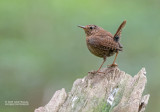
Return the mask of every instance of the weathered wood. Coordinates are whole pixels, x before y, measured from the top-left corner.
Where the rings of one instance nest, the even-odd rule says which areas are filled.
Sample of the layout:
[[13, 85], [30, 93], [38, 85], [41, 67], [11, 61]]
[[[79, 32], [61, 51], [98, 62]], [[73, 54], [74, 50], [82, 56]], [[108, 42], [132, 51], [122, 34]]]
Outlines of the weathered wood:
[[144, 111], [149, 99], [149, 95], [142, 96], [145, 85], [147, 81], [145, 68], [141, 69], [138, 74], [133, 77], [120, 70], [116, 67], [114, 68], [105, 68], [101, 70], [102, 73], [93, 74], [89, 73], [88, 75], [81, 79], [77, 79], [74, 83], [71, 92], [69, 92], [67, 96], [67, 94], [64, 89], [56, 91], [56, 92], [49, 103], [43, 107], [40, 107], [34, 111], [37, 112], [144, 112]]

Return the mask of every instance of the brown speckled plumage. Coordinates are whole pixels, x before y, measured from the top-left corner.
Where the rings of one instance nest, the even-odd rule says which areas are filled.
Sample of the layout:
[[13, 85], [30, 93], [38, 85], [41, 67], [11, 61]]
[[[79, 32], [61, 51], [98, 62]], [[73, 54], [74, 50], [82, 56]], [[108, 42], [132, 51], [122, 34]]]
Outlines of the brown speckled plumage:
[[125, 26], [126, 22], [127, 21], [123, 21], [121, 25], [119, 27], [117, 31], [114, 36], [109, 32], [98, 26], [94, 25], [78, 26], [82, 28], [83, 28], [86, 34], [86, 40], [87, 46], [90, 52], [96, 56], [103, 58], [104, 60], [102, 64], [98, 70], [97, 72], [99, 72], [100, 69], [106, 60], [106, 57], [109, 57], [115, 54], [116, 52], [116, 56], [114, 61], [112, 65], [110, 66], [114, 66], [116, 65], [115, 62], [118, 52], [118, 51], [122, 51], [123, 48], [119, 41], [121, 33], [122, 28]]

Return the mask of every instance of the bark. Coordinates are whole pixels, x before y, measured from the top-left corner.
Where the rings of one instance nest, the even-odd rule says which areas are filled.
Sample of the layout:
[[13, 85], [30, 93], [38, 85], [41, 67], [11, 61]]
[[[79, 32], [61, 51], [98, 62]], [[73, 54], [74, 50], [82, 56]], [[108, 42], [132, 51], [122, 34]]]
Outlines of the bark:
[[78, 79], [75, 81], [71, 90], [68, 94], [66, 93], [65, 89], [63, 89], [56, 91], [51, 100], [48, 104], [35, 110], [35, 112], [144, 112], [149, 99], [150, 94], [143, 96], [142, 96], [145, 86], [145, 85], [147, 81], [145, 68], [141, 69], [138, 74], [133, 77], [130, 75], [120, 70], [116, 67], [114, 68], [105, 68], [101, 70], [104, 73], [95, 73], [97, 74], [88, 73], [88, 75], [81, 79]]

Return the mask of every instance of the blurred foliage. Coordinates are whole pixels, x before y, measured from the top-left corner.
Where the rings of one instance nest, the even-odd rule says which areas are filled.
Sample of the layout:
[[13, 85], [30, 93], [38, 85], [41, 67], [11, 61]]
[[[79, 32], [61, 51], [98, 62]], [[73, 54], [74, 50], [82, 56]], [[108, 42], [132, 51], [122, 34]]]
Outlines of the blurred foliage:
[[[71, 89], [73, 81], [78, 78], [85, 76], [87, 72], [93, 69], [95, 70], [100, 66], [102, 59], [96, 57], [91, 54], [86, 47], [84, 30], [78, 28], [77, 25], [95, 24], [100, 26], [114, 34], [121, 22], [125, 19], [127, 20], [127, 24], [122, 34], [121, 42], [124, 47], [124, 51], [119, 54], [117, 61], [121, 70], [123, 70], [130, 74], [136, 74], [142, 67], [146, 67], [147, 73], [148, 81], [145, 93], [150, 93], [151, 97], [147, 108], [147, 112], [160, 112], [160, 90], [158, 89], [160, 85], [160, 76], [158, 70], [160, 66], [160, 22], [159, 6], [160, 2], [159, 0], [136, 0], [132, 1], [118, 0], [0, 0], [0, 79], [0, 111], [7, 112], [31, 112], [36, 108], [47, 103], [57, 89], [66, 88], [68, 92]], [[29, 106], [5, 106], [4, 101], [18, 101], [29, 101]], [[105, 66], [112, 63], [113, 57], [107, 59]]]

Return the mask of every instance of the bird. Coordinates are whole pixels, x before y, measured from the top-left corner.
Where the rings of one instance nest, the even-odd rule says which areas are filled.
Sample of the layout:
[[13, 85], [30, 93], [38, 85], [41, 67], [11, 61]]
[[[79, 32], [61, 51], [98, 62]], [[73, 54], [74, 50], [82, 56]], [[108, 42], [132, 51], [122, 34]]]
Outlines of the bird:
[[123, 47], [120, 42], [121, 34], [122, 30], [126, 24], [126, 20], [124, 20], [120, 25], [117, 30], [115, 34], [113, 35], [109, 32], [108, 31], [103, 29], [103, 28], [96, 25], [88, 25], [84, 26], [78, 25], [78, 27], [82, 28], [84, 31], [86, 35], [86, 43], [88, 48], [91, 53], [98, 57], [103, 58], [103, 61], [101, 65], [97, 71], [95, 72], [98, 73], [100, 72], [100, 70], [105, 62], [107, 57], [114, 56], [112, 55], [116, 54], [113, 62], [109, 67], [113, 67], [118, 66], [115, 62], [118, 55], [119, 51], [122, 51], [123, 49]]

